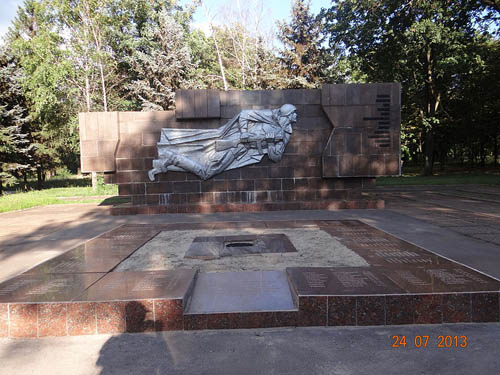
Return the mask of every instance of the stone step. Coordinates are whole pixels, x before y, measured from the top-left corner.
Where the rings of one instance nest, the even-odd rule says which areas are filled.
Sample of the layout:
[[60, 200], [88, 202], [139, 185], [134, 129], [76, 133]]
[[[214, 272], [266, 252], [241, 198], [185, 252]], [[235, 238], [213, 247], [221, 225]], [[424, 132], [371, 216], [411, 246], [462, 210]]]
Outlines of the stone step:
[[243, 272], [225, 272], [199, 273], [197, 279], [185, 311], [185, 315], [206, 314], [260, 312], [293, 311], [297, 310], [286, 273], [282, 271], [247, 271]]

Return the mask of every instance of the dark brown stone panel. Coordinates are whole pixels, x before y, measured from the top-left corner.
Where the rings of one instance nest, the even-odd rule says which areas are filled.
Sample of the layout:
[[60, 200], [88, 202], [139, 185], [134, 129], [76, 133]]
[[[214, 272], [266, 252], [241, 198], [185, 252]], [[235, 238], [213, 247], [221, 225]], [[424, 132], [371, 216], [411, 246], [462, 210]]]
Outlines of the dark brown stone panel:
[[443, 322], [442, 311], [441, 299], [441, 295], [440, 294], [436, 295], [417, 295], [413, 296], [414, 318], [415, 324], [438, 324]]
[[299, 315], [298, 311], [278, 311], [274, 313], [275, 317], [276, 327], [294, 327], [298, 325], [298, 319]]
[[215, 90], [206, 90], [207, 94], [207, 117], [212, 118], [219, 118], [220, 116], [220, 107], [221, 105], [220, 100], [219, 91]]
[[201, 191], [204, 192], [226, 192], [228, 189], [227, 181], [225, 180], [211, 180], [213, 179], [201, 182]]
[[228, 182], [227, 180], [228, 191], [253, 191], [254, 189], [254, 180], [229, 180]]
[[185, 182], [175, 182], [171, 183], [173, 184], [172, 192], [177, 193], [190, 193], [201, 192], [201, 188], [200, 183], [199, 181], [187, 181]]
[[116, 159], [116, 167], [117, 171], [129, 171], [134, 170], [141, 171], [146, 169], [145, 165], [145, 161], [144, 158], [134, 158], [132, 159]]
[[37, 326], [38, 322], [37, 315], [37, 304], [9, 304], [9, 309], [10, 337], [15, 338], [32, 338], [37, 337]]
[[155, 182], [153, 183], [147, 183], [145, 184], [146, 188], [146, 194], [162, 194], [169, 193], [173, 191], [173, 184], [175, 184], [175, 182]]
[[196, 90], [195, 93], [195, 105], [194, 110], [195, 114], [194, 118], [201, 118], [203, 119], [208, 117], [208, 107], [207, 94], [206, 90]]
[[386, 323], [385, 316], [385, 296], [361, 296], [357, 298], [357, 324], [361, 326], [378, 325], [383, 325]]
[[136, 183], [134, 184], [119, 184], [118, 187], [118, 191], [120, 196], [135, 195], [145, 194], [146, 191], [144, 183]]
[[4, 304], [0, 303], [0, 338], [4, 338], [8, 337], [9, 332], [9, 325], [8, 318], [9, 314], [8, 309], [9, 308], [8, 304]]
[[142, 205], [146, 204], [146, 196], [144, 195], [134, 195], [130, 197], [132, 198], [131, 199], [132, 205]]
[[97, 328], [98, 334], [124, 333], [126, 330], [125, 307], [126, 303], [117, 301], [115, 302], [100, 302], [96, 304], [96, 308]]
[[322, 173], [324, 177], [338, 177], [340, 172], [339, 165], [339, 157], [335, 156], [323, 156], [322, 161]]
[[121, 171], [116, 173], [116, 180], [118, 184], [127, 183], [143, 183], [148, 180], [147, 173], [146, 171], [139, 171], [123, 172]]
[[252, 179], [267, 178], [269, 175], [269, 167], [264, 167], [259, 166], [255, 167], [245, 168], [241, 171], [242, 179]]
[[126, 328], [127, 332], [153, 332], [155, 329], [155, 321], [153, 305], [153, 301], [149, 300], [144, 300], [140, 301], [132, 301], [126, 302], [125, 306]]
[[184, 318], [182, 300], [178, 299], [173, 300], [154, 300], [155, 318], [155, 327], [156, 331], [161, 331], [180, 330], [184, 329]]
[[500, 320], [499, 303], [499, 293], [497, 292], [495, 293], [475, 293], [471, 295], [472, 311], [471, 310], [472, 316], [471, 318], [472, 322], [497, 322]]
[[311, 297], [299, 297], [299, 311], [298, 326], [327, 326], [327, 296], [313, 296]]
[[346, 296], [328, 296], [328, 326], [339, 326], [356, 325], [356, 297]]
[[463, 293], [459, 293], [455, 294], [442, 294], [442, 300], [443, 322], [446, 323], [467, 322], [471, 322], [471, 294]]
[[264, 328], [275, 327], [276, 325], [275, 319], [274, 312], [249, 312], [245, 313], [240, 313], [239, 320], [237, 324], [237, 328], [244, 329], [260, 328]]
[[353, 175], [363, 176], [367, 176], [371, 175], [369, 159], [369, 157], [364, 155], [354, 155], [353, 158]]
[[61, 304], [38, 304], [38, 337], [57, 336], [63, 336], [67, 335], [67, 308], [68, 304], [63, 303]]
[[280, 179], [256, 179], [254, 182], [256, 191], [282, 190], [282, 180]]
[[207, 315], [205, 314], [190, 314], [188, 315], [184, 315], [184, 330], [202, 330], [207, 329]]
[[414, 324], [414, 319], [413, 296], [409, 296], [403, 295], [391, 296], [389, 295], [385, 297], [386, 301], [386, 324], [390, 325], [409, 324]]
[[161, 182], [180, 181], [186, 181], [188, 173], [183, 172], [179, 172], [171, 171], [173, 172], [164, 173], [156, 176], [157, 180]]
[[97, 329], [96, 324], [96, 303], [69, 303], [67, 306], [67, 317], [68, 333], [70, 336], [85, 335], [95, 334]]
[[242, 107], [244, 107], [250, 105], [260, 105], [262, 104], [261, 99], [261, 91], [259, 90], [254, 90], [250, 91], [241, 91], [240, 94], [240, 102]]
[[339, 165], [340, 171], [339, 175], [349, 177], [353, 176], [353, 156], [348, 154], [344, 154], [344, 155], [339, 156]]
[[242, 108], [240, 105], [228, 105], [224, 106], [221, 106], [221, 116], [222, 118], [227, 120], [231, 119], [240, 112], [241, 112]]
[[220, 100], [221, 106], [227, 106], [234, 105], [238, 106], [240, 105], [240, 101], [241, 91], [235, 90], [230, 90], [228, 91], [221, 91], [219, 92], [220, 96]]

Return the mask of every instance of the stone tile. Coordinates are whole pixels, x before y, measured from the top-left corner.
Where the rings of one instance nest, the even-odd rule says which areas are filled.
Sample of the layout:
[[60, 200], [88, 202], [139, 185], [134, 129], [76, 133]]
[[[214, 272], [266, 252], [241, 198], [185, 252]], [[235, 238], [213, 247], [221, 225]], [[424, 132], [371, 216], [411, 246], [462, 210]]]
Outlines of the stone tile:
[[207, 329], [232, 329], [239, 328], [240, 320], [240, 313], [220, 313], [218, 314], [207, 314]]
[[499, 303], [499, 292], [495, 293], [475, 293], [471, 294], [472, 311], [471, 312], [472, 316], [471, 318], [472, 322], [497, 322], [500, 320]]
[[187, 314], [185, 315], [184, 316], [184, 330], [202, 330], [207, 329], [207, 315], [205, 314]]
[[294, 327], [298, 325], [299, 313], [298, 311], [277, 311], [274, 313], [275, 317], [276, 327]]
[[443, 319], [442, 315], [441, 294], [436, 294], [434, 295], [417, 295], [413, 296], [414, 320], [415, 324], [438, 324], [442, 323]]
[[481, 291], [496, 291], [500, 290], [500, 283], [497, 281], [485, 275], [461, 265], [451, 262], [445, 262], [438, 265], [432, 264], [421, 267], [412, 267], [388, 268], [384, 267], [383, 271], [386, 276], [406, 291], [410, 293], [445, 293]]
[[183, 300], [177, 299], [175, 300], [154, 300], [155, 318], [155, 331], [183, 330], [184, 324]]
[[68, 333], [70, 336], [89, 335], [97, 333], [96, 312], [96, 303], [67, 303], [67, 317]]
[[414, 324], [414, 317], [413, 296], [402, 295], [392, 296], [389, 295], [385, 296], [386, 302], [386, 325]]
[[149, 300], [144, 300], [140, 301], [132, 301], [126, 302], [125, 307], [126, 328], [127, 332], [153, 332], [155, 329], [155, 317], [153, 305], [153, 301]]
[[327, 297], [323, 296], [315, 296], [313, 297], [299, 297], [299, 309], [298, 326], [327, 326]]
[[285, 269], [288, 275], [295, 288], [300, 296], [315, 295], [332, 295], [336, 296], [349, 295], [353, 296], [363, 294], [379, 294], [404, 293], [404, 291], [375, 268], [357, 267], [342, 267], [338, 268], [330, 267], [294, 267]]
[[114, 301], [116, 302], [100, 302], [96, 304], [97, 333], [100, 334], [125, 333], [126, 329], [125, 307], [126, 303], [122, 302]]
[[232, 312], [273, 311], [289, 310], [294, 309], [294, 305], [287, 278], [285, 273], [280, 271], [248, 271], [246, 272], [235, 272], [201, 273], [198, 277], [193, 292], [188, 310], [189, 314]]
[[55, 336], [65, 336], [68, 334], [67, 327], [67, 303], [59, 304], [38, 304], [38, 337]]
[[341, 326], [356, 325], [356, 297], [342, 297], [336, 296], [334, 297], [328, 297], [328, 326]]
[[0, 302], [59, 302], [70, 301], [81, 293], [93, 283], [104, 275], [103, 273], [88, 273], [84, 274], [24, 274], [13, 278], [1, 284], [0, 285]]
[[252, 312], [240, 313], [239, 320], [236, 328], [244, 329], [261, 328], [266, 328], [275, 327], [276, 325], [274, 312], [269, 312], [265, 311], [261, 312]]
[[467, 293], [458, 293], [456, 294], [444, 294], [442, 295], [443, 323], [471, 322], [471, 294]]
[[9, 321], [10, 325], [9, 336], [13, 338], [33, 338], [37, 337], [37, 323], [38, 319], [37, 314], [37, 304], [9, 304]]
[[0, 338], [4, 338], [8, 337], [9, 331], [9, 321], [8, 316], [9, 318], [9, 312], [8, 310], [9, 308], [8, 304], [1, 304], [0, 302]]
[[113, 272], [109, 273], [79, 296], [76, 300], [81, 301], [105, 301], [113, 299], [124, 300], [163, 299], [182, 299], [186, 294], [192, 285], [196, 271], [185, 269], [176, 269], [178, 270], [160, 271], [139, 271]]
[[378, 325], [383, 325], [386, 323], [385, 318], [385, 296], [361, 296], [357, 298], [357, 325], [363, 326]]

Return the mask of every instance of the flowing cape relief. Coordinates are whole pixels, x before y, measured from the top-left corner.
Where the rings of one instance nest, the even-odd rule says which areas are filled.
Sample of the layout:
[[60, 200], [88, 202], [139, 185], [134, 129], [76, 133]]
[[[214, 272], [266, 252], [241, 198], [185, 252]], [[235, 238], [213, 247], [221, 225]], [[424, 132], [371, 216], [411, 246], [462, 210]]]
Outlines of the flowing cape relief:
[[[168, 151], [183, 155], [203, 166], [209, 161], [215, 164], [229, 151], [216, 151], [216, 144], [217, 140], [238, 141], [241, 136], [241, 127], [240, 117], [244, 116], [244, 120], [254, 123], [268, 124], [274, 126], [278, 125], [271, 110], [264, 110], [258, 111], [248, 110], [244, 110], [234, 117], [227, 123], [216, 129], [190, 129], [162, 128], [160, 140], [158, 144], [158, 151], [159, 159], [165, 158], [166, 151]], [[226, 170], [239, 168], [248, 165], [260, 162], [267, 150], [264, 147], [262, 155], [257, 149], [249, 148], [242, 156], [234, 160], [226, 169]], [[185, 171], [184, 169], [174, 166], [169, 166], [167, 170], [176, 171]]]

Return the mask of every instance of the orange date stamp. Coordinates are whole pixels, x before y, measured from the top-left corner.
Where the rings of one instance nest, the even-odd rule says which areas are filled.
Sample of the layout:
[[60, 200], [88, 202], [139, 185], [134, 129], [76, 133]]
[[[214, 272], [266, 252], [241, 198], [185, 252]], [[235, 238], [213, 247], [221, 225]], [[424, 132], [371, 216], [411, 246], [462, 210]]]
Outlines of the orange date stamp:
[[444, 348], [466, 348], [468, 345], [468, 340], [467, 336], [463, 335], [440, 335], [436, 338], [428, 335], [417, 335], [413, 336], [399, 335], [393, 335], [392, 338], [393, 341], [392, 346], [394, 348], [404, 348], [408, 347], [423, 348], [431, 347]]

